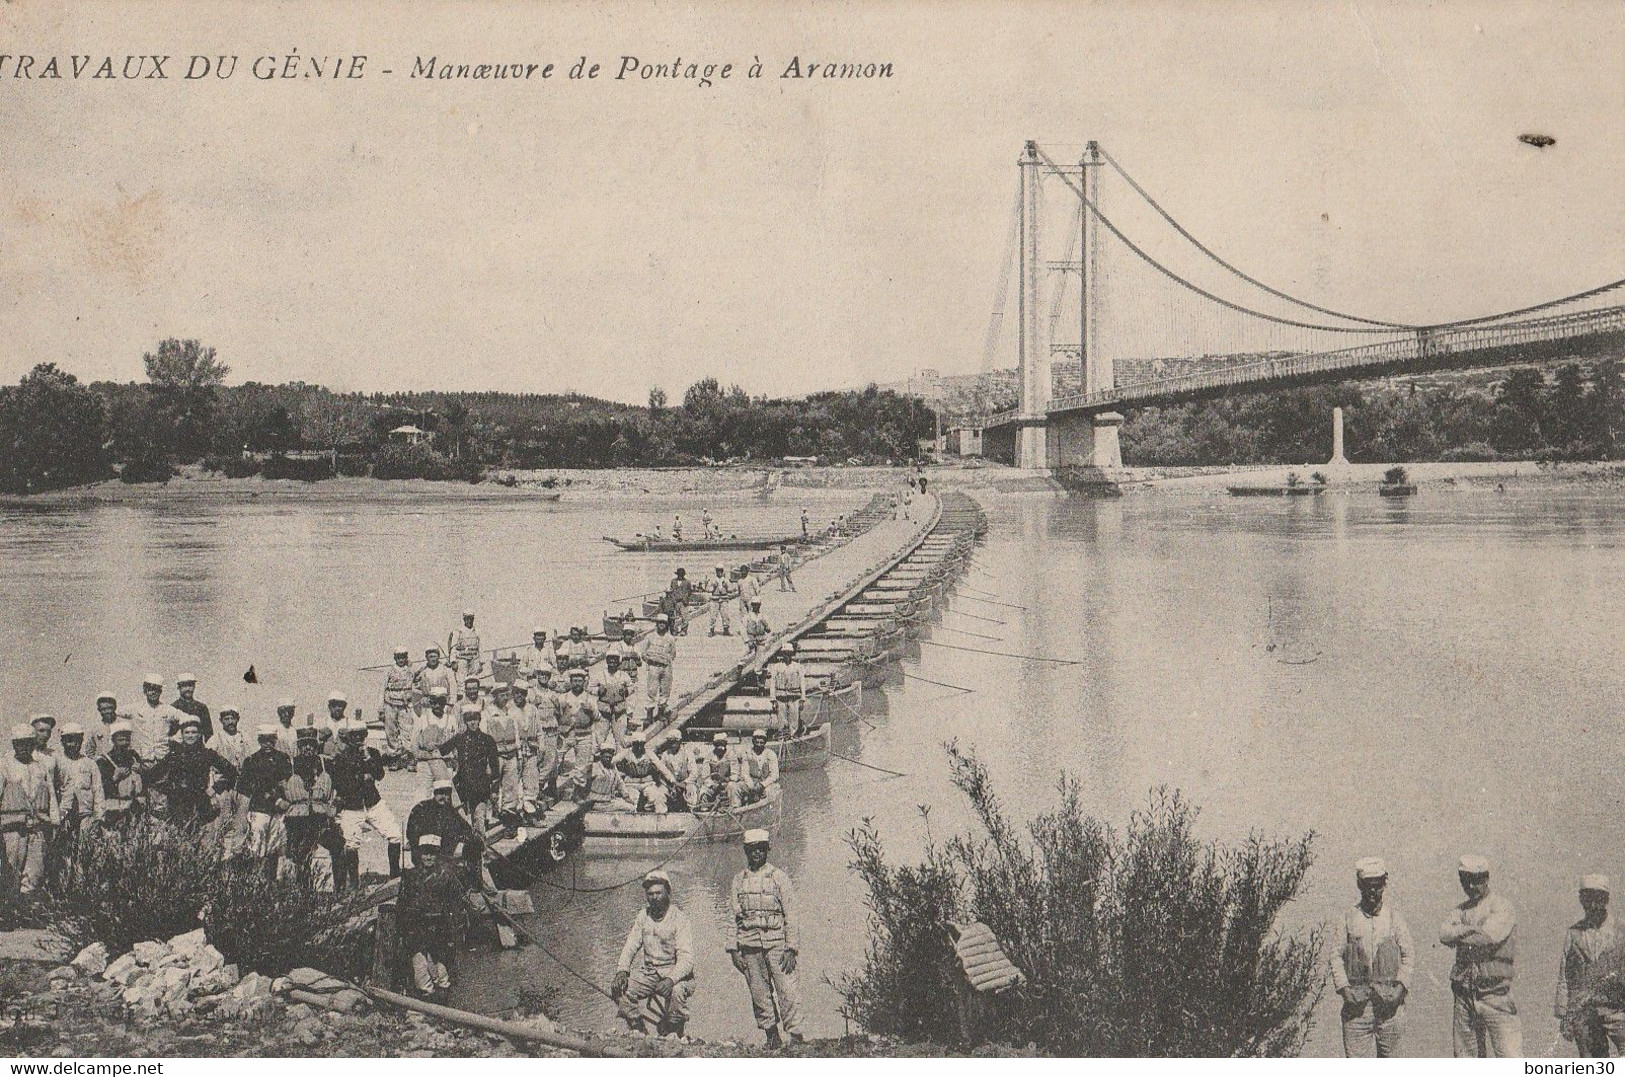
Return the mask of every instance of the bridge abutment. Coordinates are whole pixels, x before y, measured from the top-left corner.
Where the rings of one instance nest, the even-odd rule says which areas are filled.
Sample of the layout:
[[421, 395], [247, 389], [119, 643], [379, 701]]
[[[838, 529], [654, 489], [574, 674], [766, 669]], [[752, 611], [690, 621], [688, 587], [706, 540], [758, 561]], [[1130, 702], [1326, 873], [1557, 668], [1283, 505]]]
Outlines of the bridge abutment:
[[1106, 412], [1098, 414], [1066, 413], [1051, 416], [1049, 425], [1050, 467], [1057, 468], [1084, 467], [1106, 469], [1121, 469], [1120, 428], [1125, 418], [1118, 412]]

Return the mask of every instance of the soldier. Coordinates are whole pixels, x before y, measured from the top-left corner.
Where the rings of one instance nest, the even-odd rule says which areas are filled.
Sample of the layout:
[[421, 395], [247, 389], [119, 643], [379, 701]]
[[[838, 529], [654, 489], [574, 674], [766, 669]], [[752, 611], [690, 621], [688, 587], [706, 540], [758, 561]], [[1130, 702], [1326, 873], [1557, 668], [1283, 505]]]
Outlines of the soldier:
[[795, 592], [796, 588], [793, 580], [791, 558], [788, 546], [781, 544], [778, 549], [777, 565], [778, 590], [782, 592]]
[[1332, 984], [1343, 1000], [1341, 1017], [1346, 1057], [1391, 1057], [1396, 1053], [1403, 1030], [1403, 1005], [1407, 996], [1413, 962], [1413, 945], [1409, 928], [1401, 914], [1384, 900], [1387, 878], [1387, 868], [1381, 858], [1363, 858], [1355, 864], [1360, 901], [1344, 915], [1341, 936], [1331, 958]]
[[45, 881], [47, 851], [51, 832], [61, 821], [60, 806], [48, 769], [33, 757], [35, 734], [30, 726], [18, 724], [12, 731], [13, 757], [0, 766], [0, 828], [7, 874], [5, 889], [7, 893], [30, 894]]
[[342, 874], [352, 886], [359, 886], [359, 852], [362, 834], [369, 829], [386, 840], [390, 878], [399, 877], [401, 857], [401, 831], [399, 823], [377, 789], [377, 783], [383, 779], [385, 769], [381, 753], [365, 744], [368, 733], [367, 726], [359, 721], [351, 721], [340, 729], [342, 748], [334, 755], [330, 769], [339, 824], [344, 838], [346, 860]]
[[133, 730], [129, 722], [120, 720], [107, 731], [108, 747], [96, 760], [101, 780], [101, 819], [106, 826], [120, 826], [142, 805], [144, 788], [144, 763], [132, 748]]
[[743, 624], [743, 631], [745, 638], [747, 658], [753, 658], [767, 646], [772, 630], [766, 619], [761, 613], [761, 599], [755, 598], [749, 602], [749, 613]]
[[641, 730], [630, 734], [628, 746], [617, 754], [613, 761], [622, 778], [623, 796], [637, 811], [649, 810], [664, 815], [668, 809], [667, 790], [676, 784], [676, 780], [660, 758], [647, 752], [645, 735]]
[[414, 743], [413, 728], [415, 716], [412, 706], [419, 681], [418, 672], [410, 667], [410, 652], [405, 646], [397, 646], [393, 653], [393, 664], [387, 669], [379, 715], [384, 725], [386, 752], [393, 761], [407, 756], [409, 769], [415, 770], [416, 764], [409, 747]]
[[483, 697], [483, 686], [479, 677], [472, 675], [463, 678], [463, 694], [454, 707], [456, 711], [460, 716], [468, 707], [473, 706], [481, 712], [482, 718], [488, 715], [490, 709], [488, 700]]
[[647, 1031], [639, 1004], [651, 1000], [657, 1009], [657, 1034], [681, 1039], [687, 1019], [687, 1002], [695, 988], [692, 928], [686, 913], [671, 901], [671, 880], [665, 872], [656, 869], [646, 874], [642, 881], [646, 904], [636, 918], [623, 945], [610, 993], [623, 1019], [633, 1031]]
[[549, 641], [546, 629], [538, 627], [532, 629], [532, 646], [517, 652], [519, 674], [522, 679], [534, 686], [538, 685], [538, 672], [544, 669], [548, 671], [549, 678], [556, 669], [557, 661], [553, 645]]
[[445, 744], [442, 751], [453, 763], [455, 791], [462, 800], [465, 813], [476, 834], [483, 838], [491, 829], [492, 803], [500, 779], [501, 763], [496, 742], [480, 728], [484, 715], [478, 704], [464, 703], [461, 714], [465, 729]]
[[239, 771], [237, 790], [246, 800], [246, 850], [249, 855], [267, 859], [268, 874], [274, 877], [279, 857], [285, 844], [285, 833], [280, 821], [280, 813], [288, 804], [283, 795], [284, 785], [293, 772], [291, 758], [278, 748], [279, 732], [276, 723], [263, 723], [257, 730], [257, 749], [244, 759]]
[[105, 754], [111, 747], [111, 729], [123, 718], [119, 712], [117, 700], [113, 693], [103, 691], [96, 699], [97, 720], [91, 725], [91, 730], [87, 737], [85, 754], [93, 759]]
[[655, 616], [655, 632], [643, 640], [640, 650], [642, 663], [646, 668], [647, 697], [646, 726], [667, 715], [672, 687], [673, 670], [677, 654], [677, 645], [667, 615], [662, 614]]
[[686, 635], [688, 609], [694, 588], [693, 583], [687, 579], [685, 568], [679, 567], [674, 570], [674, 575], [662, 597], [659, 611], [667, 615], [673, 635]]
[[804, 731], [803, 716], [806, 698], [806, 682], [803, 670], [796, 658], [794, 645], [787, 643], [779, 648], [776, 660], [770, 668], [771, 686], [780, 728], [784, 730], [786, 737], [797, 735]]
[[177, 741], [166, 742], [167, 750], [147, 768], [145, 779], [149, 788], [162, 794], [164, 803], [163, 816], [171, 821], [189, 825], [205, 823], [217, 816], [213, 795], [232, 789], [238, 776], [237, 766], [202, 743], [201, 720], [188, 714], [181, 721]]
[[702, 507], [701, 519], [702, 531], [702, 538], [708, 540], [716, 537], [715, 530], [714, 519], [708, 507]]
[[450, 864], [442, 860], [442, 839], [435, 833], [423, 833], [414, 847], [415, 864], [402, 881], [398, 903], [398, 922], [401, 942], [410, 954], [417, 993], [425, 999], [443, 1001], [452, 986], [448, 965], [466, 929], [466, 917], [469, 907], [467, 892], [463, 879]]
[[462, 614], [462, 626], [452, 630], [448, 637], [448, 649], [459, 674], [465, 679], [470, 676], [478, 677], [483, 674], [483, 665], [481, 640], [474, 628], [476, 614], [470, 609], [465, 609]]
[[183, 673], [177, 679], [177, 697], [171, 705], [179, 712], [198, 719], [201, 733], [205, 743], [213, 737], [214, 731], [209, 708], [195, 698], [197, 679], [193, 673]]
[[1568, 929], [1558, 977], [1554, 1009], [1563, 1038], [1574, 1043], [1580, 1057], [1608, 1058], [1610, 1044], [1615, 1054], [1625, 1055], [1625, 1014], [1617, 989], [1622, 961], [1622, 940], [1609, 913], [1609, 880], [1605, 875], [1591, 874], [1581, 879], [1578, 897], [1584, 916]]
[[1457, 951], [1450, 981], [1454, 997], [1453, 1034], [1455, 1057], [1517, 1057], [1521, 1055], [1521, 1026], [1511, 994], [1514, 962], [1516, 919], [1514, 908], [1506, 898], [1490, 892], [1490, 868], [1487, 858], [1467, 854], [1458, 863], [1458, 877], [1466, 897], [1440, 929], [1440, 943]]
[[628, 621], [622, 624], [621, 637], [606, 648], [606, 658], [612, 654], [618, 657], [623, 667], [629, 657], [637, 654], [636, 638], [637, 632], [633, 624]]
[[795, 973], [799, 946], [799, 919], [790, 878], [781, 870], [768, 863], [769, 833], [762, 829], [750, 829], [742, 835], [747, 866], [734, 877], [730, 895], [733, 928], [727, 948], [734, 967], [746, 978], [757, 1026], [764, 1031], [768, 1048], [782, 1047], [781, 1026], [792, 1045], [803, 1042], [799, 1015], [800, 995]]
[[448, 700], [456, 695], [458, 688], [455, 672], [449, 667], [441, 663], [442, 653], [439, 647], [431, 645], [425, 651], [425, 665], [417, 670], [414, 675], [414, 686], [420, 699], [428, 699], [436, 687], [444, 688]]
[[675, 730], [664, 734], [656, 746], [656, 752], [672, 777], [672, 783], [668, 791], [667, 804], [669, 812], [693, 811], [699, 802], [699, 770], [692, 755], [685, 750], [681, 734]]
[[64, 855], [74, 839], [102, 815], [101, 776], [96, 763], [83, 755], [84, 731], [80, 724], [69, 722], [62, 727], [60, 738], [62, 753], [56, 773], [56, 788], [62, 824], [59, 833], [59, 845]]
[[758, 729], [751, 733], [751, 747], [738, 755], [735, 779], [729, 791], [731, 807], [738, 808], [765, 798], [777, 785], [779, 778], [779, 765], [777, 754], [767, 746], [766, 730]]
[[239, 731], [240, 713], [235, 705], [229, 704], [221, 707], [219, 714], [219, 726], [214, 735], [206, 740], [206, 745], [239, 768], [252, 749], [246, 737]]
[[545, 799], [556, 799], [556, 784], [560, 761], [560, 708], [557, 693], [550, 687], [551, 677], [541, 676], [531, 705], [534, 740], [531, 768], [536, 791], [535, 796], [540, 810]]
[[681, 518], [680, 514], [674, 514], [674, 519], [672, 527], [673, 541], [682, 542], [683, 531]]
[[346, 861], [344, 837], [336, 821], [337, 810], [333, 783], [326, 760], [321, 756], [319, 735], [313, 727], [303, 727], [297, 733], [298, 753], [291, 761], [291, 775], [284, 781], [282, 799], [287, 805], [283, 814], [288, 862], [300, 873], [308, 877], [315, 848], [320, 845], [328, 852], [333, 882], [337, 883], [344, 872], [341, 867]]
[[296, 714], [296, 701], [291, 698], [285, 697], [278, 700], [276, 707], [278, 734], [278, 749], [291, 758], [298, 754], [298, 731], [295, 724]]
[[758, 598], [762, 590], [761, 582], [752, 574], [748, 563], [739, 565], [737, 572], [738, 580], [736, 584], [737, 590], [738, 613], [743, 625], [746, 618], [750, 616], [750, 605], [753, 599]]
[[33, 758], [47, 770], [54, 788], [60, 788], [60, 777], [59, 773], [60, 757], [52, 743], [56, 720], [51, 714], [38, 714], [29, 721], [34, 734]]
[[314, 716], [309, 716], [310, 724], [317, 729], [322, 747], [323, 754], [331, 758], [343, 747], [340, 734], [349, 723], [347, 695], [338, 690], [333, 690], [328, 694], [327, 703], [328, 712], [324, 719], [318, 719]]
[[730, 740], [726, 732], [719, 731], [713, 735], [712, 753], [700, 761], [699, 772], [700, 795], [693, 810], [709, 812], [720, 810], [730, 803], [730, 796], [737, 774], [737, 761], [730, 749]]
[[517, 680], [511, 685], [512, 699], [511, 709], [514, 719], [518, 765], [518, 809], [525, 818], [532, 818], [539, 813], [540, 781], [537, 763], [540, 752], [539, 712], [529, 701], [529, 687], [525, 681]]
[[599, 742], [609, 736], [619, 745], [625, 745], [633, 685], [631, 680], [620, 668], [619, 654], [611, 653], [605, 656], [606, 671], [598, 678], [595, 694], [598, 704], [598, 720], [594, 730], [594, 739]]
[[588, 765], [577, 777], [577, 800], [589, 803], [595, 810], [622, 812], [634, 811], [634, 805], [629, 796], [622, 778], [614, 763], [616, 747], [613, 741], [606, 740], [599, 746], [597, 759]]
[[521, 728], [521, 717], [512, 705], [510, 685], [499, 682], [492, 689], [493, 701], [484, 728], [497, 746], [499, 765], [494, 811], [510, 826], [524, 812], [522, 773], [523, 732]]
[[418, 848], [424, 835], [433, 835], [439, 838], [441, 856], [461, 860], [470, 871], [474, 882], [478, 884], [484, 843], [453, 805], [454, 784], [448, 778], [434, 781], [430, 798], [415, 804], [408, 816], [406, 831], [407, 847], [414, 850]]
[[585, 744], [589, 746], [597, 742], [593, 735], [594, 729], [599, 721], [599, 710], [596, 699], [586, 692], [587, 675], [584, 669], [571, 669], [569, 675], [569, 690], [559, 697], [558, 705], [560, 726], [567, 750], [575, 751]]
[[722, 625], [722, 635], [731, 636], [730, 606], [740, 593], [737, 584], [728, 577], [728, 571], [724, 565], [718, 563], [714, 568], [714, 576], [706, 582], [706, 591], [710, 597], [711, 609], [707, 636], [716, 636], [718, 620]]
[[557, 657], [562, 665], [566, 659], [571, 669], [585, 670], [598, 660], [599, 654], [587, 637], [585, 629], [580, 626], [571, 626], [569, 630], [569, 638], [561, 643], [557, 649]]
[[427, 768], [431, 783], [451, 777], [451, 771], [443, 753], [444, 745], [455, 737], [458, 731], [448, 709], [448, 690], [443, 686], [437, 685], [430, 690], [428, 698], [428, 713], [421, 716], [414, 729], [415, 741], [414, 747], [417, 763]]
[[800, 524], [802, 541], [807, 542], [810, 538], [810, 518], [809, 509], [804, 505], [800, 511]]

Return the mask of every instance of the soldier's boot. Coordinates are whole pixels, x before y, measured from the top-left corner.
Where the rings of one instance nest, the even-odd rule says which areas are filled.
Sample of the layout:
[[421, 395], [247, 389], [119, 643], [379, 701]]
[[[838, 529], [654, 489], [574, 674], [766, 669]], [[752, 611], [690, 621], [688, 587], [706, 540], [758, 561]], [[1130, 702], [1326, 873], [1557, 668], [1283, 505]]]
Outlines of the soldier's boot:
[[398, 878], [401, 873], [402, 847], [399, 842], [388, 842], [387, 851], [389, 870], [390, 878]]
[[778, 1026], [774, 1025], [765, 1030], [765, 1039], [766, 1047], [773, 1049], [777, 1049], [782, 1048], [783, 1044]]
[[687, 1019], [679, 1017], [669, 1017], [662, 1021], [657, 1030], [659, 1035], [683, 1039]]
[[345, 888], [353, 890], [359, 889], [359, 872], [360, 850], [346, 850], [344, 857]]

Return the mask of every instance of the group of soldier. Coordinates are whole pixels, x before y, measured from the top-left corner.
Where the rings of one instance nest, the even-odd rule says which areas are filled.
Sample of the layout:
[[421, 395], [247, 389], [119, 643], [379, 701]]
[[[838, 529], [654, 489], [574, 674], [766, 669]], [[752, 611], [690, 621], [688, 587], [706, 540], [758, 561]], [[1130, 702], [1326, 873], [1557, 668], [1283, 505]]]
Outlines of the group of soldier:
[[[734, 967], [746, 980], [754, 1016], [770, 1048], [803, 1041], [797, 974], [801, 922], [789, 875], [769, 862], [770, 836], [766, 830], [750, 829], [742, 836], [747, 867], [735, 875], [730, 890], [726, 949]], [[609, 993], [630, 1029], [647, 1032], [650, 1019], [657, 1034], [682, 1038], [696, 984], [692, 927], [687, 914], [674, 901], [670, 876], [658, 868], [643, 876], [645, 907], [637, 914], [623, 944]]]
[[[1521, 1021], [1513, 995], [1517, 918], [1511, 901], [1491, 889], [1489, 860], [1479, 855], [1465, 855], [1457, 862], [1458, 879], [1466, 899], [1454, 907], [1440, 928], [1439, 942], [1455, 952], [1451, 973], [1453, 1054], [1457, 1057], [1518, 1057], [1523, 1055]], [[1351, 1057], [1390, 1057], [1397, 1053], [1404, 1031], [1404, 1014], [1414, 967], [1413, 937], [1403, 916], [1386, 897], [1388, 870], [1383, 860], [1371, 856], [1355, 863], [1360, 901], [1345, 913], [1332, 949], [1330, 978], [1342, 1002], [1341, 1015], [1345, 1053]], [[1561, 1033], [1583, 1058], [1625, 1053], [1625, 938], [1608, 912], [1610, 885], [1606, 875], [1588, 874], [1579, 881], [1578, 900], [1583, 917], [1568, 929], [1558, 969], [1554, 1008]]]

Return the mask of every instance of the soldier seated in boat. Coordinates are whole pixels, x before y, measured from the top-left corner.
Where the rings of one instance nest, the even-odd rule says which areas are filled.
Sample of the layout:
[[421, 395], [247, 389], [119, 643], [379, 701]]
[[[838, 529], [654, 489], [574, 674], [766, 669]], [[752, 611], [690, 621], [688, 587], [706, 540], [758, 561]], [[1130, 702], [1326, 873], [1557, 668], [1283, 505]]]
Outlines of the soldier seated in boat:
[[737, 774], [737, 762], [730, 750], [730, 739], [726, 732], [719, 731], [713, 735], [711, 754], [698, 761], [698, 771], [699, 793], [694, 810], [704, 812], [720, 810], [730, 802], [731, 792]]
[[672, 782], [667, 791], [667, 811], [680, 812], [694, 810], [699, 801], [699, 768], [692, 754], [686, 750], [680, 733], [674, 730], [664, 735], [656, 745], [656, 753], [672, 777]]
[[668, 790], [677, 783], [674, 776], [659, 757], [647, 751], [646, 736], [641, 730], [629, 734], [628, 746], [615, 756], [613, 762], [622, 777], [623, 796], [638, 811], [650, 811], [664, 815], [668, 809]]
[[623, 779], [615, 764], [616, 747], [613, 741], [606, 740], [599, 746], [597, 759], [588, 765], [579, 775], [577, 800], [589, 803], [595, 810], [629, 812], [634, 810], [633, 802], [628, 798]]
[[751, 733], [751, 747], [738, 755], [735, 779], [729, 789], [729, 802], [732, 807], [737, 808], [764, 799], [779, 781], [779, 761], [776, 753], [767, 746], [768, 737], [765, 730], [757, 729]]

